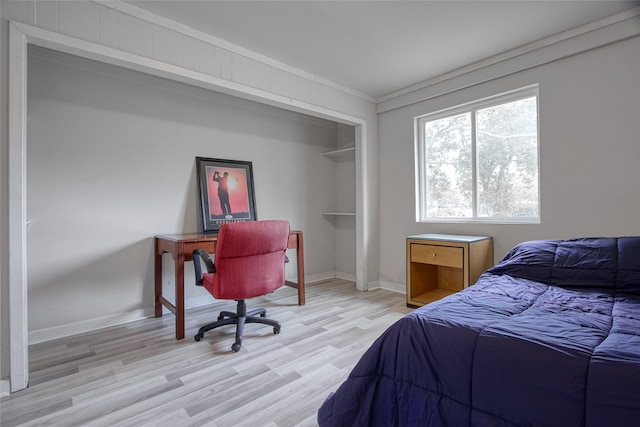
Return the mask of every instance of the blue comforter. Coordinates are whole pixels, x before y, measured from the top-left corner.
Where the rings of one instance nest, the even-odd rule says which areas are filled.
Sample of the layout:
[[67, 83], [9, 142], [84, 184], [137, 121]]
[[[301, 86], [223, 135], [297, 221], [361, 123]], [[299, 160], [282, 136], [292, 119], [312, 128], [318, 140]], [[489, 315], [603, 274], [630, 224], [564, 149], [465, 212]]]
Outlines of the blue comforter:
[[624, 237], [525, 242], [513, 248], [498, 265], [484, 273], [472, 287], [410, 313], [389, 328], [363, 356], [344, 383], [326, 399], [318, 414], [319, 426], [504, 426], [525, 425], [548, 426], [640, 426], [640, 237]]

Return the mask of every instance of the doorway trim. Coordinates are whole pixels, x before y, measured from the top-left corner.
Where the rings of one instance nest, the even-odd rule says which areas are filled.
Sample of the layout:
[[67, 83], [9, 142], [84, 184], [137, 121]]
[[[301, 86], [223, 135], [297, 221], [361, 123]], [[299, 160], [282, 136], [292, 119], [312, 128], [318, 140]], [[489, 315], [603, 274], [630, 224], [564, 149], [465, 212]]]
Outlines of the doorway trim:
[[368, 277], [367, 248], [369, 240], [369, 227], [367, 203], [367, 165], [366, 134], [367, 120], [234, 82], [123, 51], [10, 20], [9, 29], [8, 170], [8, 248], [9, 304], [10, 388], [12, 392], [27, 388], [29, 379], [28, 358], [27, 244], [27, 60], [29, 44], [42, 47], [130, 69], [281, 108], [350, 125], [355, 126], [356, 164], [356, 288], [367, 291]]

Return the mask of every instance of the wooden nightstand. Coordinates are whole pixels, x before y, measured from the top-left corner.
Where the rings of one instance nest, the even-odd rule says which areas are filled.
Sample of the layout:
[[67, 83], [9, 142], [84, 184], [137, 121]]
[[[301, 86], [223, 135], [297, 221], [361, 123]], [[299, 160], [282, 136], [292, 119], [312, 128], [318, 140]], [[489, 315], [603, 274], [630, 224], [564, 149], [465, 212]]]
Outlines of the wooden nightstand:
[[466, 236], [430, 234], [408, 236], [406, 240], [407, 253], [407, 307], [419, 307], [459, 291], [475, 283], [480, 275], [487, 269], [493, 266], [493, 242], [491, 237]]

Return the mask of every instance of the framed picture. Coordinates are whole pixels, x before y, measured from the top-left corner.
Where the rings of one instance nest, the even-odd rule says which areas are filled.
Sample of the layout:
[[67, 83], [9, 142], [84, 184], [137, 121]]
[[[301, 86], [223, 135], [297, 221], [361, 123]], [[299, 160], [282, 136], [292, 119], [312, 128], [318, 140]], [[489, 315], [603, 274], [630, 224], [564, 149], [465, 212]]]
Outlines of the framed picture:
[[200, 212], [202, 228], [202, 233], [212, 233], [217, 232], [222, 224], [230, 222], [255, 221], [257, 219], [252, 168], [252, 162], [196, 157], [200, 200], [201, 207]]

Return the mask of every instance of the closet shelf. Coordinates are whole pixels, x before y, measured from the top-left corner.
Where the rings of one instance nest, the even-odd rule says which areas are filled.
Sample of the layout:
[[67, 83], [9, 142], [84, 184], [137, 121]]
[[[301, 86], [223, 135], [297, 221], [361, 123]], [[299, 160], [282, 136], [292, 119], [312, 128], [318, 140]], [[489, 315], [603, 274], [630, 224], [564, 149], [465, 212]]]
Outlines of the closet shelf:
[[350, 147], [322, 153], [325, 157], [336, 159], [334, 158], [341, 158], [339, 157], [350, 155], [355, 153], [355, 146], [351, 147]]
[[325, 212], [321, 213], [324, 215], [333, 216], [354, 216], [357, 214], [354, 212], [338, 212], [332, 211], [330, 212]]

